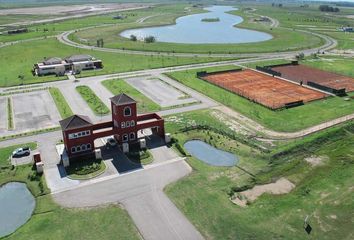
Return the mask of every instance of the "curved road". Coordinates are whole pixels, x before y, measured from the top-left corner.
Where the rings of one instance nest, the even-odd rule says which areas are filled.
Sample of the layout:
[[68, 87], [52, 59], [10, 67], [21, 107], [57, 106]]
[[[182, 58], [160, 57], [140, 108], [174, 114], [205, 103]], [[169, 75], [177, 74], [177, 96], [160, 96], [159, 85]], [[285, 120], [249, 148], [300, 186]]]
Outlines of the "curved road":
[[[93, 27], [86, 28], [82, 28], [68, 31], [64, 32], [57, 37], [60, 42], [67, 45], [78, 48], [99, 51], [106, 52], [127, 54], [148, 55], [168, 56], [183, 57], [209, 57], [232, 58], [237, 58], [258, 57], [262, 56], [271, 58], [272, 57], [286, 57], [293, 56], [301, 52], [307, 55], [320, 52], [329, 50], [337, 46], [337, 41], [331, 37], [317, 33], [307, 31], [303, 30], [293, 30], [296, 31], [314, 35], [324, 40], [326, 42], [322, 46], [310, 49], [301, 50], [295, 51], [282, 52], [270, 53], [243, 53], [225, 54], [221, 54], [213, 53], [215, 54], [201, 53], [183, 53], [163, 52], [153, 51], [131, 50], [124, 49], [102, 48], [96, 47], [83, 44], [75, 42], [69, 39], [70, 35], [78, 31], [86, 30]], [[287, 28], [283, 29], [291, 30]], [[98, 25], [94, 27], [99, 27]]]

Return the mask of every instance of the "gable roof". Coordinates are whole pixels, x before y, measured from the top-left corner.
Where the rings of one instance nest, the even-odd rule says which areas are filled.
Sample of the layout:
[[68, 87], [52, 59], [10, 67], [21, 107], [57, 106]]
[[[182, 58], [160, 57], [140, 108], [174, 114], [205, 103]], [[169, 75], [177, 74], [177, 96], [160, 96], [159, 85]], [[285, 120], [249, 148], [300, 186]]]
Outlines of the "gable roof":
[[120, 94], [115, 96], [109, 99], [116, 105], [124, 105], [133, 103], [137, 103], [136, 102], [134, 99], [123, 93]]
[[73, 55], [65, 58], [65, 61], [69, 63], [78, 62], [88, 61], [93, 60], [93, 57], [89, 55], [83, 54], [79, 55]]
[[44, 61], [43, 62], [44, 65], [51, 65], [58, 64], [62, 63], [62, 59], [58, 57], [53, 57], [49, 58]]
[[59, 122], [63, 131], [67, 130], [79, 128], [90, 126], [93, 124], [89, 118], [89, 117], [81, 115], [74, 115], [72, 116], [62, 120]]

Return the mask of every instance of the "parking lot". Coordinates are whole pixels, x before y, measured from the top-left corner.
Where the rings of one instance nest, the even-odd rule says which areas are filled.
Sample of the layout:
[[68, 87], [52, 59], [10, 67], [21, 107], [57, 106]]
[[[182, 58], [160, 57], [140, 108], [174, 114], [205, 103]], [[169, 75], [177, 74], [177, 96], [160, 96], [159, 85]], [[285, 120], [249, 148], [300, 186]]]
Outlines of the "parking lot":
[[58, 124], [61, 119], [60, 115], [53, 100], [48, 91], [38, 91], [34, 92], [12, 96], [13, 107], [14, 117], [14, 127], [16, 131], [25, 130], [29, 131], [32, 130], [36, 130], [58, 126]]
[[143, 77], [129, 78], [125, 79], [125, 81], [142, 93], [153, 101], [158, 104], [162, 107], [168, 107], [181, 105], [196, 102], [196, 100], [180, 90], [170, 85], [158, 78], [149, 76], [141, 76]]
[[0, 133], [7, 130], [7, 98], [0, 98], [0, 113], [1, 111], [0, 118]]

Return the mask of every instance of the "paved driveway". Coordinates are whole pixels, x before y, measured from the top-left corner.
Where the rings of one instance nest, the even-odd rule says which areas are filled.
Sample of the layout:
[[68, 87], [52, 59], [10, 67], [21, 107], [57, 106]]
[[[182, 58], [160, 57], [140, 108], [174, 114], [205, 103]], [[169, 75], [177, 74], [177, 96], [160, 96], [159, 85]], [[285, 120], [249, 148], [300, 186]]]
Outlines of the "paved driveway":
[[181, 105], [195, 102], [197, 101], [183, 92], [177, 88], [173, 87], [156, 77], [148, 76], [140, 76], [142, 77], [128, 78], [124, 80], [146, 96], [158, 104], [162, 107], [168, 107]]
[[168, 184], [174, 182], [190, 173], [192, 169], [181, 159], [177, 159], [140, 170], [102, 181], [85, 185], [62, 192], [54, 193], [53, 197], [56, 202], [66, 207], [86, 207], [119, 202], [123, 204], [136, 224], [144, 239], [159, 240], [175, 240], [193, 240], [202, 239], [201, 235], [188, 220], [164, 194], [162, 189]]
[[53, 100], [48, 91], [37, 91], [24, 94], [21, 94], [12, 96], [14, 116], [14, 123], [16, 131], [23, 130], [35, 130], [48, 128], [58, 126], [61, 119], [60, 115], [57, 109]]

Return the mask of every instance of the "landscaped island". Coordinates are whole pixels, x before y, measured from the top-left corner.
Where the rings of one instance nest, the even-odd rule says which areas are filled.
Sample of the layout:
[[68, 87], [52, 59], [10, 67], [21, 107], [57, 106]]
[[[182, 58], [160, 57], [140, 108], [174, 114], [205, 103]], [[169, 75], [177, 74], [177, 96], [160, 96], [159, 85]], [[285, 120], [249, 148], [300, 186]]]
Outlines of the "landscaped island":
[[221, 20], [218, 18], [205, 18], [200, 21], [204, 22], [218, 22]]

